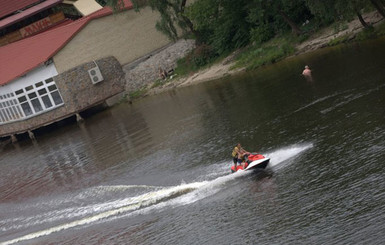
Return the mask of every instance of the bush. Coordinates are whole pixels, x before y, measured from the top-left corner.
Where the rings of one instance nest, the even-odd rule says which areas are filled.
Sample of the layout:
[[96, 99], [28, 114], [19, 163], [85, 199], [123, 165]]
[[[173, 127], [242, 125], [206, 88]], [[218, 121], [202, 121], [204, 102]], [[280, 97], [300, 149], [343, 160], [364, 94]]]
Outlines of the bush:
[[260, 44], [269, 40], [274, 37], [274, 32], [272, 28], [267, 25], [263, 25], [265, 26], [260, 26], [251, 30], [251, 40], [255, 42], [256, 44]]
[[247, 51], [240, 55], [237, 61], [237, 67], [247, 67], [247, 69], [255, 69], [261, 66], [274, 63], [287, 56], [295, 52], [295, 48], [289, 43], [285, 42], [280, 45], [275, 45], [260, 47], [254, 46], [250, 47]]
[[143, 96], [147, 91], [147, 89], [146, 88], [142, 88], [140, 89], [139, 89], [135, 91], [129, 93], [129, 97], [132, 99], [135, 99]]
[[185, 57], [177, 61], [177, 66], [175, 72], [175, 73], [183, 76], [184, 75], [188, 74], [197, 70], [209, 64], [213, 63], [213, 62], [218, 56], [216, 52], [214, 51], [212, 47], [206, 44], [202, 44], [195, 49], [191, 52]]
[[202, 67], [209, 63], [210, 63], [211, 60], [216, 57], [216, 55], [214, 51], [209, 45], [203, 44], [199, 46], [187, 57], [187, 58], [191, 60], [192, 64], [193, 62], [196, 67]]
[[341, 36], [333, 39], [328, 42], [328, 46], [334, 46], [339, 44], [348, 42], [349, 40], [349, 36], [347, 35], [343, 35], [345, 36]]
[[372, 26], [371, 26], [367, 28], [364, 28], [364, 30], [357, 34], [356, 39], [357, 40], [359, 41], [373, 38], [377, 37], [377, 34]]
[[376, 27], [376, 30], [377, 36], [384, 36], [385, 34], [385, 23], [383, 23], [379, 25]]
[[337, 22], [332, 25], [334, 32], [334, 34], [338, 33], [344, 30], [348, 29], [348, 26], [346, 22]]

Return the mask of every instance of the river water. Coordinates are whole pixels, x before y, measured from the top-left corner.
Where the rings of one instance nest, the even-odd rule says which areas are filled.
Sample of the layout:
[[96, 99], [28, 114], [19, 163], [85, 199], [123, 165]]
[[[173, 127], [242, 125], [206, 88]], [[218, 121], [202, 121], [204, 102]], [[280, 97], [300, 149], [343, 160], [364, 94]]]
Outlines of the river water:
[[[259, 70], [142, 99], [132, 104], [124, 103], [90, 117], [84, 123], [64, 126], [48, 134], [40, 135], [35, 143], [28, 140], [0, 149], [0, 244], [331, 244], [382, 244], [385, 239], [385, 123], [385, 44], [384, 39], [326, 49], [286, 60]], [[272, 159], [265, 171], [230, 173], [232, 147], [240, 141], [246, 150], [262, 153]], [[305, 64], [313, 69], [313, 80], [309, 81], [300, 75]]]

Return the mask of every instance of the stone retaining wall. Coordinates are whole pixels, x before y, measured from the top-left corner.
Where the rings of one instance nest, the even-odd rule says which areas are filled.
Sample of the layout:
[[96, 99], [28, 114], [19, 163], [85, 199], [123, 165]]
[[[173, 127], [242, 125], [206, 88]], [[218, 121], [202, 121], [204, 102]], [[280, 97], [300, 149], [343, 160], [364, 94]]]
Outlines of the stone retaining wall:
[[131, 92], [139, 89], [159, 79], [159, 67], [167, 71], [175, 68], [177, 60], [187, 55], [195, 46], [195, 40], [186, 40], [182, 39], [160, 50], [156, 51], [129, 64], [123, 66], [123, 71], [125, 72], [126, 86], [126, 91]]
[[21, 121], [5, 124], [0, 126], [0, 137], [23, 133], [52, 123], [63, 119], [73, 115], [76, 113], [104, 102], [108, 98], [116, 94], [123, 92], [125, 83], [124, 73], [119, 62], [113, 57], [108, 57], [96, 61], [100, 69], [104, 79], [102, 82], [95, 84], [92, 83], [87, 71], [95, 66], [94, 62], [89, 62], [62, 73], [54, 77], [55, 82], [58, 88], [64, 102], [62, 106], [31, 118]]

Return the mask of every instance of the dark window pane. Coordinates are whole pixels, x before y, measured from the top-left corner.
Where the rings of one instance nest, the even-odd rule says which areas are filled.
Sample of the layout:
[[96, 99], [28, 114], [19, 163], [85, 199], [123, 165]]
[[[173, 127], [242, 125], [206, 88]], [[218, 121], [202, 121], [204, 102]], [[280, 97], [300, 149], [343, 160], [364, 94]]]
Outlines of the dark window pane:
[[23, 115], [21, 111], [20, 107], [17, 107], [17, 110], [20, 116], [23, 117]]
[[48, 95], [46, 95], [42, 97], [42, 100], [46, 108], [49, 108], [53, 106], [53, 105]]
[[3, 99], [3, 97], [4, 96], [0, 95], [0, 99]]
[[31, 99], [38, 97], [36, 96], [38, 95], [34, 92], [29, 94], [28, 93], [28, 97]]
[[34, 85], [37, 87], [39, 87], [43, 85], [43, 82], [39, 82]]
[[21, 106], [24, 112], [25, 116], [28, 116], [33, 114], [32, 110], [29, 104], [28, 103], [25, 103], [21, 104]]
[[50, 78], [45, 80], [46, 84], [49, 84], [47, 83], [53, 82], [53, 78]]
[[57, 89], [56, 85], [54, 84], [48, 87], [49, 91], [51, 91], [51, 92]]
[[24, 92], [23, 89], [19, 89], [21, 90], [18, 90], [14, 93], [17, 95], [22, 94]]
[[42, 95], [47, 93], [47, 91], [44, 87], [43, 89], [38, 90], [39, 95]]
[[63, 101], [58, 91], [54, 91], [56, 92], [52, 92], [51, 94], [54, 101], [55, 105], [58, 105], [63, 104]]
[[31, 85], [25, 88], [27, 92], [28, 91], [33, 89], [33, 86]]
[[12, 119], [17, 119], [17, 117], [15, 113], [12, 108], [13, 107], [9, 108], [9, 112]]
[[14, 114], [16, 119], [18, 119], [22, 116], [21, 115], [20, 116], [15, 106], [12, 107], [13, 114]]
[[20, 103], [25, 102], [27, 100], [26, 97], [27, 96], [23, 96], [18, 98], [19, 102]]
[[43, 109], [41, 104], [39, 100], [38, 99], [34, 99], [32, 100], [31, 101], [32, 105], [36, 113], [42, 111]]
[[12, 114], [9, 108], [7, 108], [6, 111], [6, 113], [9, 119], [12, 120], [13, 119]]
[[8, 121], [4, 115], [4, 110], [0, 110], [0, 116], [3, 122], [4, 122]]
[[3, 111], [6, 121], [10, 121], [11, 119], [9, 117], [6, 109], [3, 110]]

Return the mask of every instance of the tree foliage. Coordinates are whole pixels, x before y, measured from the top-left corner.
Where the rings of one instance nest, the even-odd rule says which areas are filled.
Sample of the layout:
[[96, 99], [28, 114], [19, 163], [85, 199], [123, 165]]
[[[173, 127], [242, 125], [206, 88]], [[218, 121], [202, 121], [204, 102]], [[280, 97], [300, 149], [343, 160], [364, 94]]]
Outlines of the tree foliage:
[[307, 18], [311, 15], [309, 10], [303, 4], [303, 0], [286, 1], [282, 0], [239, 0], [236, 2], [229, 0], [197, 0], [187, 8], [186, 14], [193, 24], [195, 29], [206, 34], [204, 41], [212, 45], [219, 53], [236, 48], [244, 46], [252, 41], [258, 43], [263, 42], [268, 40], [278, 33], [286, 30], [291, 29], [294, 34], [300, 35], [301, 31], [298, 25], [305, 18]]
[[[217, 55], [252, 43], [260, 44], [267, 41], [275, 36], [290, 30], [294, 35], [298, 36], [304, 33], [302, 25], [311, 22], [315, 27], [327, 25], [333, 22], [358, 18], [364, 27], [369, 27], [371, 23], [366, 23], [362, 16], [362, 9], [371, 7], [385, 16], [385, 0], [266, 0], [197, 0], [193, 1], [181, 0], [131, 0], [138, 9], [143, 6], [149, 6], [160, 14], [160, 19], [156, 24], [156, 28], [173, 40], [178, 39], [182, 33], [190, 32], [195, 36], [198, 44], [209, 45]], [[111, 5], [117, 7], [123, 0], [105, 0]]]
[[187, 8], [186, 13], [187, 17], [190, 19], [194, 26], [195, 30], [202, 34], [200, 41], [212, 45], [218, 53], [222, 53], [228, 50], [244, 46], [249, 43], [250, 35], [250, 24], [247, 20], [248, 10], [248, 0], [239, 0], [236, 5], [233, 0], [201, 0], [195, 2]]

